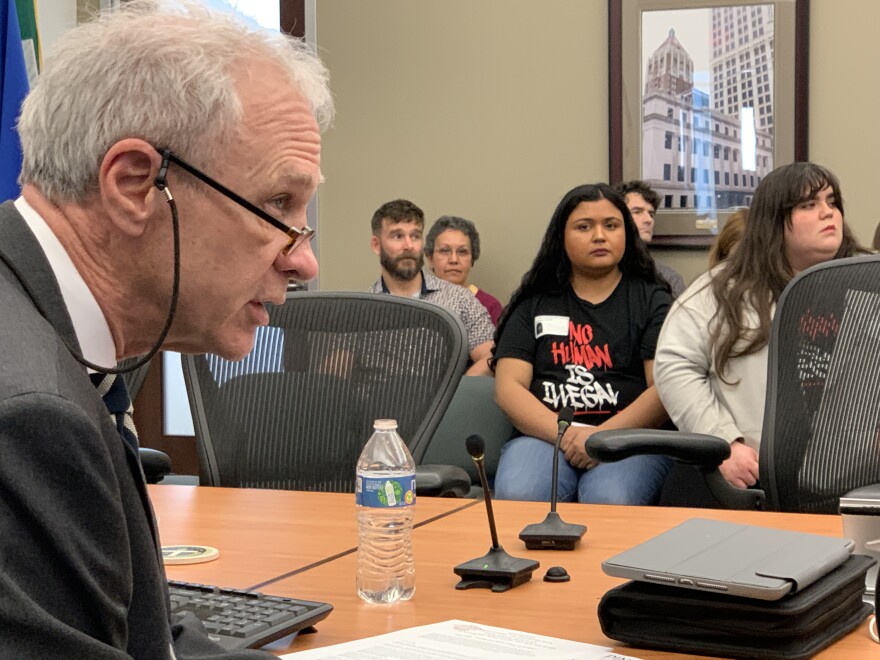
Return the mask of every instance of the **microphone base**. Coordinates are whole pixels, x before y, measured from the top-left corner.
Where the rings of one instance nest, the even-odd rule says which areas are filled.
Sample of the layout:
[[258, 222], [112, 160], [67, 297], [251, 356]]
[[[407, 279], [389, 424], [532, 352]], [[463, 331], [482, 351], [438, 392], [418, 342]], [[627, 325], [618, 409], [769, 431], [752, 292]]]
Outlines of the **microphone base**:
[[574, 550], [587, 530], [586, 526], [578, 524], [572, 524], [564, 522], [557, 513], [551, 511], [542, 523], [528, 525], [521, 531], [519, 538], [524, 541], [527, 549], [532, 550], [550, 549], [555, 550]]
[[499, 544], [498, 548], [491, 548], [486, 555], [458, 565], [453, 570], [461, 579], [455, 588], [459, 590], [475, 588], [485, 588], [490, 589], [494, 592], [503, 592], [529, 581], [533, 571], [539, 567], [539, 562], [528, 559], [511, 557]]

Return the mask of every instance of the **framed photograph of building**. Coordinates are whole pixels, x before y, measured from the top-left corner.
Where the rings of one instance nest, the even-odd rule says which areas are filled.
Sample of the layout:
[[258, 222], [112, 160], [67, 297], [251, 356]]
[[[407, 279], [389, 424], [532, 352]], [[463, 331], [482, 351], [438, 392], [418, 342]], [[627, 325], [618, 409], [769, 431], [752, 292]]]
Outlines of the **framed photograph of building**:
[[765, 175], [779, 165], [807, 158], [808, 38], [808, 0], [609, 0], [610, 180], [614, 183], [634, 179], [644, 180], [660, 194], [652, 246], [707, 247], [732, 212], [750, 205], [755, 189]]

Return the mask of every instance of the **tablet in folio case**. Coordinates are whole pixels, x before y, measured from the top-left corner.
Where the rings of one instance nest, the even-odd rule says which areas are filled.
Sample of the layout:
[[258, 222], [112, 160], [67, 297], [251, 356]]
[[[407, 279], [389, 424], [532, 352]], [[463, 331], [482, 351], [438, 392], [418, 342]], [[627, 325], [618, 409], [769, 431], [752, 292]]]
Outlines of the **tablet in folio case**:
[[603, 562], [603, 572], [612, 576], [764, 600], [777, 600], [789, 593], [800, 591], [843, 563], [852, 553], [855, 544], [847, 539], [695, 518], [683, 523], [660, 535]]

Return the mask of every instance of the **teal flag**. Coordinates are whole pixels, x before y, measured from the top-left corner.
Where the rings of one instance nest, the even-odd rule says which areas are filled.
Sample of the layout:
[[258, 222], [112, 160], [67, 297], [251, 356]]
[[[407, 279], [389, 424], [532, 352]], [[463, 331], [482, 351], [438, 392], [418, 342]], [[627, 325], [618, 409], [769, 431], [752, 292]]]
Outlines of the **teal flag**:
[[16, 126], [22, 103], [29, 89], [26, 65], [17, 15], [15, 0], [0, 0], [0, 77], [0, 156], [0, 201], [16, 198], [21, 193], [17, 180], [20, 172], [22, 157], [21, 147]]

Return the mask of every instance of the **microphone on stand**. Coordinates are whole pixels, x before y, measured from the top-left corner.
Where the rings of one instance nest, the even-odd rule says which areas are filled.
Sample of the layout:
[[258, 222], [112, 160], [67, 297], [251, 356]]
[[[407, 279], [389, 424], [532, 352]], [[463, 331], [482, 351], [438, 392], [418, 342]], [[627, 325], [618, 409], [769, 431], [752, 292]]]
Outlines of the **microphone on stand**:
[[492, 546], [486, 555], [456, 566], [453, 570], [461, 579], [455, 589], [488, 588], [495, 592], [503, 592], [530, 580], [533, 571], [540, 566], [538, 561], [528, 559], [512, 557], [499, 544], [489, 488], [484, 465], [484, 454], [485, 442], [481, 436], [474, 434], [467, 438], [466, 447], [477, 467], [483, 491], [492, 542]]
[[552, 465], [552, 477], [550, 511], [542, 523], [527, 525], [518, 537], [525, 542], [526, 548], [531, 550], [546, 549], [573, 550], [587, 530], [585, 525], [565, 523], [556, 512], [557, 501], [558, 459], [561, 440], [565, 432], [572, 423], [574, 413], [571, 407], [565, 407], [559, 412], [557, 420], [558, 432], [556, 439]]

